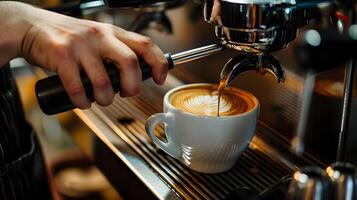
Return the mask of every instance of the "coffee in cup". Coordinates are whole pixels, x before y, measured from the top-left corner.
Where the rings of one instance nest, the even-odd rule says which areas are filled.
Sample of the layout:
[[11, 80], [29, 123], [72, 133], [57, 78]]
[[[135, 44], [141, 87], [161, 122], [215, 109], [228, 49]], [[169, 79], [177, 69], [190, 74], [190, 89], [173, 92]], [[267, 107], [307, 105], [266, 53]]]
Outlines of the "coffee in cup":
[[[191, 84], [178, 87], [171, 90], [164, 95], [164, 112], [152, 115], [146, 122], [145, 127], [147, 132], [155, 144], [164, 151], [190, 168], [196, 171], [206, 173], [217, 173], [225, 171], [231, 168], [235, 163], [242, 152], [246, 149], [254, 135], [259, 115], [259, 102], [253, 95], [245, 91], [231, 87], [227, 87], [222, 95], [221, 102], [221, 115], [217, 116], [218, 97], [216, 84], [201, 84]], [[164, 123], [167, 142], [161, 140], [155, 136], [154, 129], [160, 123]]]
[[256, 106], [256, 102], [254, 97], [250, 94], [244, 91], [236, 89], [237, 88], [227, 87], [222, 93], [220, 97], [220, 103], [218, 104], [219, 95], [217, 89], [217, 85], [208, 85], [204, 86], [200, 85], [200, 86], [191, 87], [182, 89], [174, 92], [169, 98], [170, 103], [175, 107], [180, 110], [194, 114], [202, 116], [218, 116], [218, 106], [219, 108], [219, 116], [227, 116], [240, 114], [246, 112], [250, 110]]

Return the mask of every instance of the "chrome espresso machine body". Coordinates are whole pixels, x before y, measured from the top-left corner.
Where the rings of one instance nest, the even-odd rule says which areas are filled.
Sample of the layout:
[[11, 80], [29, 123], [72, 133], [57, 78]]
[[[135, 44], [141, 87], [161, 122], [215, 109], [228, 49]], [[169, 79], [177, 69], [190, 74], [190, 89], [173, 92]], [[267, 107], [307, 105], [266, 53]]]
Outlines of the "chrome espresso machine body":
[[[210, 24], [201, 23], [191, 19], [187, 20], [187, 9], [181, 10], [184, 15], [167, 16], [173, 24], [182, 24], [171, 32], [165, 29], [167, 33], [186, 39], [186, 43], [172, 36], [164, 42], [160, 43], [161, 35], [155, 31], [146, 31], [150, 26], [134, 26], [136, 30], [144, 32], [158, 42], [159, 46], [168, 51], [179, 51], [203, 45], [214, 44], [166, 56], [173, 66], [183, 64], [171, 73], [184, 82], [211, 82], [216, 83], [225, 75], [229, 75], [228, 84], [243, 88], [257, 96], [261, 104], [261, 116], [256, 136], [250, 148], [260, 150], [272, 158], [279, 160], [293, 171], [308, 164], [324, 168], [335, 161], [349, 162], [357, 166], [357, 127], [355, 122], [357, 118], [357, 106], [355, 81], [355, 54], [357, 47], [357, 38], [356, 5], [355, 1], [343, 0], [339, 1], [321, 0], [314, 1], [303, 0], [205, 0], [195, 2], [203, 6], [203, 19]], [[159, 22], [170, 28], [168, 21], [162, 22], [162, 16], [166, 16], [166, 3], [171, 1], [117, 0], [106, 0], [105, 5], [112, 8], [128, 8], [151, 13], [160, 12]], [[54, 94], [52, 87], [58, 87], [54, 84], [43, 83], [37, 90], [37, 96], [40, 102]], [[198, 177], [196, 173], [185, 172], [189, 180], [184, 179], [182, 186], [191, 179], [200, 182], [192, 190], [203, 187], [206, 182], [211, 183], [209, 178]], [[116, 105], [111, 109], [97, 108], [103, 121], [110, 120], [109, 115], [115, 111], [128, 112]], [[144, 142], [130, 142], [131, 130], [125, 123], [117, 125], [128, 132], [126, 139], [135, 151], [141, 144], [148, 145]], [[160, 178], [169, 180], [177, 171], [173, 170]], [[150, 148], [143, 150], [143, 158], [150, 157]], [[161, 168], [153, 164], [152, 168], [160, 175]], [[188, 9], [194, 10], [198, 5], [190, 3]], [[181, 0], [175, 2], [180, 6], [189, 2]], [[231, 176], [235, 177], [235, 173], [228, 172], [221, 177]], [[177, 44], [166, 44], [172, 37]], [[188, 23], [178, 23], [178, 16]], [[271, 164], [262, 162], [263, 167], [269, 168]], [[202, 190], [204, 194], [209, 194], [210, 189]], [[188, 62], [198, 58], [204, 58], [195, 62]], [[165, 164], [174, 162], [168, 158]], [[199, 27], [187, 29], [190, 25]], [[273, 76], [261, 75], [267, 72]], [[81, 9], [91, 9], [91, 5]], [[42, 105], [46, 110], [46, 102]], [[134, 104], [140, 105], [141, 100]], [[159, 160], [153, 159], [155, 164]], [[286, 181], [283, 176], [281, 182]], [[177, 190], [172, 183], [173, 190]], [[220, 177], [216, 178], [221, 183]], [[253, 157], [259, 160], [259, 156]], [[170, 185], [170, 181], [165, 182]], [[104, 6], [103, 2], [99, 5]]]

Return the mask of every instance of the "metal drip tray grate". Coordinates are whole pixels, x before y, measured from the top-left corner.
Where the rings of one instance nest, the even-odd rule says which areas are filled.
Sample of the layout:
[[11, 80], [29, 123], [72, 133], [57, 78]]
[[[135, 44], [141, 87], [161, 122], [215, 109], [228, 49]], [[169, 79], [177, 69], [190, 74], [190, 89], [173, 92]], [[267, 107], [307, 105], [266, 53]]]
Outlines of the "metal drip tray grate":
[[[230, 170], [224, 173], [216, 174], [203, 174], [192, 171], [175, 159], [169, 156], [155, 146], [149, 138], [144, 129], [144, 124], [147, 117], [162, 110], [162, 95], [151, 90], [143, 90], [140, 96], [125, 99], [117, 98], [111, 106], [104, 108], [95, 109], [102, 117], [107, 119], [106, 122], [150, 167], [179, 197], [186, 199], [223, 199], [232, 191], [238, 187], [249, 187], [254, 191], [259, 193], [267, 189], [283, 177], [291, 172], [288, 168], [272, 160], [258, 149], [248, 149], [243, 153], [234, 167]], [[159, 128], [158, 134], [163, 135], [163, 129]]]

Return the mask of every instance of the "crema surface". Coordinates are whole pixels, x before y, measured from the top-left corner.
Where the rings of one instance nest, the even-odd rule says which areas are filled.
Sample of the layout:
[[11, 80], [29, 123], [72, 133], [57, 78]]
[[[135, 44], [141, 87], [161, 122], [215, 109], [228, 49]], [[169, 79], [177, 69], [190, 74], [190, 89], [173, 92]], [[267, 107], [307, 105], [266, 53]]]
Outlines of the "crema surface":
[[[200, 86], [185, 88], [174, 92], [170, 97], [170, 101], [173, 106], [183, 111], [198, 115], [205, 116], [217, 116], [218, 108], [218, 94], [216, 85], [210, 85], [206, 86]], [[220, 107], [220, 116], [226, 116], [240, 114], [248, 111], [255, 107], [257, 103], [252, 95], [240, 90], [235, 88], [227, 87], [221, 96]]]

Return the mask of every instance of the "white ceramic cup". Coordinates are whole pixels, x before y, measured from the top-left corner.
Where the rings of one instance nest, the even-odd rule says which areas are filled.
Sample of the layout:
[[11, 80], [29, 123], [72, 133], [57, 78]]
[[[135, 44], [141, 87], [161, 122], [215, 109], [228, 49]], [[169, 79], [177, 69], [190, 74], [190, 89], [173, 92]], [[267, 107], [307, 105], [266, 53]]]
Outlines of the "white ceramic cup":
[[[230, 116], [202, 116], [182, 111], [172, 105], [169, 100], [170, 95], [181, 89], [199, 86], [206, 86], [211, 84], [198, 83], [186, 85], [175, 88], [166, 93], [164, 97], [164, 113], [157, 113], [148, 118], [145, 127], [148, 134], [156, 145], [171, 156], [179, 160], [191, 169], [203, 173], [217, 173], [225, 171], [233, 167], [239, 156], [247, 147], [253, 138], [259, 115], [259, 101], [251, 94], [252, 97], [256, 103], [254, 108], [244, 113]], [[167, 142], [162, 141], [155, 136], [154, 129], [160, 123], [164, 123]]]

